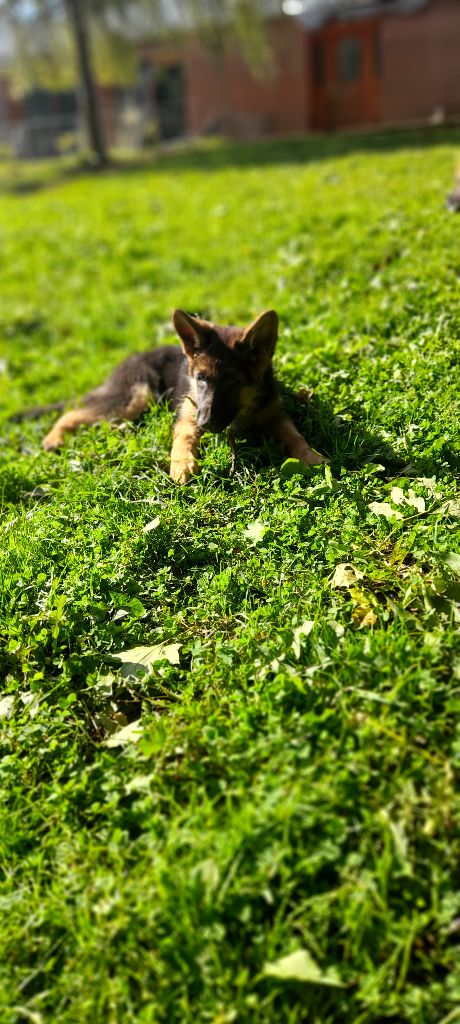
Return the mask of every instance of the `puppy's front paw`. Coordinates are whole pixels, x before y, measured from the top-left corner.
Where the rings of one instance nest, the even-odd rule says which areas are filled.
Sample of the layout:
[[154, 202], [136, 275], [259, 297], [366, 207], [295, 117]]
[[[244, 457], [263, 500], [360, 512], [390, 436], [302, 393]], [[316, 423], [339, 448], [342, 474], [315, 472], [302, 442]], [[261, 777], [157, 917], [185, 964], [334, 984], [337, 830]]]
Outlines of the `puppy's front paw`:
[[184, 456], [178, 457], [171, 456], [170, 471], [170, 476], [175, 483], [184, 484], [188, 482], [191, 476], [197, 473], [198, 469], [198, 464], [192, 455], [185, 457]]
[[294, 456], [308, 466], [313, 466], [325, 464], [328, 464], [330, 460], [310, 447], [306, 442], [304, 445], [298, 447]]

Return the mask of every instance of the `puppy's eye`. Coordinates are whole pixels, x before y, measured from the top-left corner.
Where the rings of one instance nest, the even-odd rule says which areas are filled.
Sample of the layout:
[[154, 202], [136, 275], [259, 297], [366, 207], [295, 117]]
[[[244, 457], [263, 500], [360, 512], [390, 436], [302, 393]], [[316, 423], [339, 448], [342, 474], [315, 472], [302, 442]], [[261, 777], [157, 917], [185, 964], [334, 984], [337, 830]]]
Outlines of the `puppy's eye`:
[[199, 372], [196, 376], [196, 380], [201, 383], [205, 383], [207, 382], [207, 378], [205, 374], [201, 372]]

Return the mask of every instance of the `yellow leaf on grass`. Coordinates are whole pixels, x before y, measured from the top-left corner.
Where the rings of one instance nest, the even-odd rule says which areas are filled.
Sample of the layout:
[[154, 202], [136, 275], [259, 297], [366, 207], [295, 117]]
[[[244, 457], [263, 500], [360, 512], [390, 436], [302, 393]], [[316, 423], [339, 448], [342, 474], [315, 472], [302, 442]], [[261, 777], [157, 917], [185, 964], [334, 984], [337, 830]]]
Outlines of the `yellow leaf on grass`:
[[267, 530], [267, 525], [260, 520], [257, 520], [249, 523], [244, 531], [244, 534], [250, 543], [255, 545], [262, 540]]
[[0, 717], [10, 718], [12, 716], [12, 712], [14, 704], [14, 695], [7, 695], [0, 699]]
[[375, 502], [377, 501], [369, 503], [368, 507], [375, 515], [382, 516], [388, 519], [394, 518], [393, 519], [401, 520], [405, 517], [398, 510], [393, 508], [388, 502]]
[[262, 971], [266, 976], [286, 981], [293, 981], [326, 986], [341, 987], [342, 984], [332, 969], [324, 973], [311, 955], [306, 949], [300, 949], [273, 962], [266, 963]]
[[106, 739], [104, 744], [108, 747], [112, 747], [123, 746], [128, 743], [134, 743], [138, 741], [142, 735], [141, 720], [139, 719], [125, 726], [117, 732]]
[[418, 513], [423, 513], [426, 507], [424, 498], [416, 494], [413, 489], [409, 489], [408, 494], [405, 494], [403, 490], [399, 487], [396, 486], [391, 489], [390, 496], [393, 502], [398, 505], [404, 504], [404, 503], [417, 509]]
[[331, 586], [337, 588], [345, 588], [347, 589], [354, 584], [357, 580], [362, 579], [364, 575], [360, 570], [356, 569], [349, 563], [339, 563], [335, 568], [331, 581]]
[[157, 528], [160, 524], [160, 517], [156, 516], [155, 518], [146, 524], [143, 528], [143, 533], [148, 533]]
[[118, 652], [112, 656], [123, 662], [120, 671], [122, 676], [135, 676], [149, 672], [156, 663], [163, 661], [167, 661], [172, 664], [179, 664], [179, 653], [180, 645], [176, 644], [163, 644], [151, 646], [141, 646], [122, 652]]
[[375, 625], [378, 620], [377, 616], [371, 607], [367, 605], [363, 606], [357, 605], [352, 612], [352, 619], [354, 624], [359, 628], [371, 627]]
[[424, 498], [417, 495], [411, 488], [406, 499], [408, 504], [417, 509], [418, 513], [423, 513], [426, 507]]
[[306, 620], [299, 626], [294, 629], [292, 646], [296, 658], [300, 658], [302, 639], [304, 637], [308, 637], [314, 626], [314, 620]]
[[354, 625], [360, 628], [374, 626], [379, 619], [373, 609], [378, 603], [372, 594], [353, 587], [348, 591], [353, 602], [353, 609], [351, 615]]

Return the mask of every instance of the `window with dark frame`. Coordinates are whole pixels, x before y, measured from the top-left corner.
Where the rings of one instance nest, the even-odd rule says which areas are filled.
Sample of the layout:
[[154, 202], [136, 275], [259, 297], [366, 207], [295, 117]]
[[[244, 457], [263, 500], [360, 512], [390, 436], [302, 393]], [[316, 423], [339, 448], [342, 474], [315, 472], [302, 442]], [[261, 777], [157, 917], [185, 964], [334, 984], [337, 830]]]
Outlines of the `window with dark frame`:
[[339, 40], [337, 56], [337, 65], [338, 79], [341, 81], [346, 81], [350, 82], [359, 80], [362, 75], [363, 54], [362, 53], [362, 44], [360, 39], [355, 37], [350, 37]]

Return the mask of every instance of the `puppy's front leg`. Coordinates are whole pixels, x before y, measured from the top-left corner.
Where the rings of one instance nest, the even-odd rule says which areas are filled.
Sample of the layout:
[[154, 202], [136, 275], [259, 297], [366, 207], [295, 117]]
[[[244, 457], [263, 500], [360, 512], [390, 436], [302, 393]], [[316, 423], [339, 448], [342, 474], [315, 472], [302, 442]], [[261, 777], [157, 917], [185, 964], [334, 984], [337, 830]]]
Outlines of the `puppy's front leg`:
[[312, 449], [297, 429], [288, 415], [281, 410], [279, 415], [273, 418], [266, 426], [266, 431], [284, 446], [289, 456], [297, 459], [307, 465], [313, 466], [327, 463], [329, 460], [324, 456]]
[[170, 466], [170, 476], [177, 483], [183, 484], [187, 482], [192, 474], [196, 473], [198, 469], [197, 458], [200, 438], [202, 432], [196, 423], [196, 411], [194, 403], [186, 397], [179, 412], [174, 429]]

